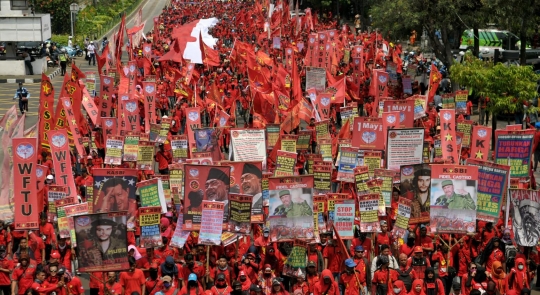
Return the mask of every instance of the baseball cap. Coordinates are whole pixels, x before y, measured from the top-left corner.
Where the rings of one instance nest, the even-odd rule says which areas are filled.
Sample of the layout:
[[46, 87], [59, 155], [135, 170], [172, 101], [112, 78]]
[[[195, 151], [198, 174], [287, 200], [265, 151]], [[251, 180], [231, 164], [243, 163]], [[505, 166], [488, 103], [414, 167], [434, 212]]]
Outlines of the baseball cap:
[[316, 267], [316, 266], [315, 262], [311, 260], [311, 261], [308, 262], [307, 267]]
[[197, 275], [195, 273], [191, 273], [188, 277], [188, 281], [197, 281]]
[[244, 271], [240, 271], [239, 274], [239, 276], [245, 276], [245, 272]]
[[60, 255], [58, 251], [55, 250], [51, 252], [50, 257], [54, 259], [59, 259], [60, 257]]
[[355, 251], [364, 251], [364, 250], [363, 246], [359, 245], [361, 246], [356, 246], [355, 249]]
[[51, 180], [55, 179], [54, 178], [53, 175], [49, 174], [50, 175], [47, 175], [46, 179]]
[[418, 246], [414, 247], [414, 253], [423, 253], [423, 250], [421, 246]]
[[163, 278], [162, 276], [162, 281], [167, 282], [171, 282], [172, 280], [173, 279], [169, 276], [164, 276]]
[[275, 278], [272, 282], [272, 285], [281, 285], [280, 281], [276, 279]]
[[386, 220], [381, 220], [380, 223], [381, 226], [386, 226], [387, 224]]
[[345, 260], [345, 265], [348, 267], [356, 267], [357, 264], [356, 264], [352, 258], [349, 258]]

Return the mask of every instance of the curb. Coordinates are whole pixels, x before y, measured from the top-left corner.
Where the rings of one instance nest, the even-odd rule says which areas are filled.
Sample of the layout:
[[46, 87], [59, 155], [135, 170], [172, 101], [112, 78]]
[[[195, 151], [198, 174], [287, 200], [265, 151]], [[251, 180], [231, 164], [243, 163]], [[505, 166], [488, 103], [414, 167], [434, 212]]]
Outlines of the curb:
[[[42, 79], [40, 74], [40, 76], [36, 78], [16, 78], [0, 79], [0, 84], [6, 84], [4, 83], [13, 84], [21, 83], [30, 84], [37, 83], [41, 83]], [[53, 80], [53, 78], [61, 73], [61, 68], [59, 68], [54, 71], [48, 75], [49, 79]]]
[[[126, 18], [126, 23], [130, 20], [133, 15], [138, 12], [138, 11], [144, 4], [148, 2], [148, 0], [142, 0], [136, 8], [128, 15], [126, 15], [125, 20]], [[112, 37], [113, 32], [118, 29], [121, 23], [121, 21], [120, 21], [107, 32], [101, 36], [99, 40], [104, 39], [102, 38], [106, 36], [109, 40], [109, 37], [113, 38]]]

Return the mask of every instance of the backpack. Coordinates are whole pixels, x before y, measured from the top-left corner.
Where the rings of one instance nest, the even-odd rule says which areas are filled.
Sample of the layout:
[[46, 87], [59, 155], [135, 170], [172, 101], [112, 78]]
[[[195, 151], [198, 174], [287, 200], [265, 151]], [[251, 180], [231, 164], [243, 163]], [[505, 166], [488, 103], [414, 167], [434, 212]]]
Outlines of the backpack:
[[398, 280], [402, 281], [404, 284], [407, 290], [407, 292], [410, 292], [412, 288], [412, 278], [410, 274], [412, 271], [413, 270], [412, 266], [405, 271], [400, 270], [399, 268], [395, 270], [398, 272]]
[[516, 256], [518, 251], [517, 252], [517, 248], [513, 245], [506, 245], [505, 249], [506, 265], [507, 269], [512, 269], [510, 268], [514, 267], [515, 259]]

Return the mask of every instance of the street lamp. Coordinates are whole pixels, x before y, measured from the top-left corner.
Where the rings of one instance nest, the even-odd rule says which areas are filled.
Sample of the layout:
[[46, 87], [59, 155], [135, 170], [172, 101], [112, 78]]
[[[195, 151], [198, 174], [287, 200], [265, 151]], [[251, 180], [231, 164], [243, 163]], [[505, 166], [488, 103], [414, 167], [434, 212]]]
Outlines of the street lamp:
[[74, 13], [78, 13], [79, 9], [79, 5], [76, 3], [72, 3], [71, 5], [70, 3], [70, 7], [71, 25], [71, 36], [75, 37], [74, 36]]

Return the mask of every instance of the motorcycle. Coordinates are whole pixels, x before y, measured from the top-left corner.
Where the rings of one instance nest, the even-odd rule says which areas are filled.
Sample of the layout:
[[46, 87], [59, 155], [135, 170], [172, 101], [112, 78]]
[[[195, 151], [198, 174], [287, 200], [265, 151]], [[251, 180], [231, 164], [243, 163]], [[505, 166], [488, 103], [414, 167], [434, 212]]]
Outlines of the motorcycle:
[[58, 60], [55, 60], [53, 59], [49, 56], [47, 56], [46, 59], [47, 63], [47, 67], [58, 67], [59, 65], [59, 64]]
[[77, 45], [75, 47], [75, 55], [78, 57], [83, 57], [84, 53], [84, 51], [79, 47], [81, 46]]

